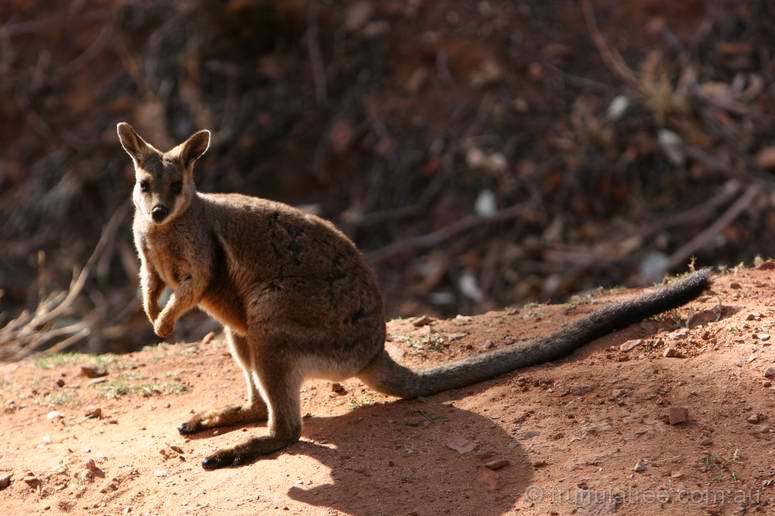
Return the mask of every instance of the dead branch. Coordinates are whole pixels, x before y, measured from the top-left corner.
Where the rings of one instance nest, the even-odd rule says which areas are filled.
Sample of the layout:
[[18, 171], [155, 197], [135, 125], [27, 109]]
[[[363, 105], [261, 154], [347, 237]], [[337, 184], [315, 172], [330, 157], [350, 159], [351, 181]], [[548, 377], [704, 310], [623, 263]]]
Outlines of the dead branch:
[[641, 87], [637, 77], [633, 71], [628, 66], [618, 51], [610, 47], [599, 29], [593, 9], [589, 0], [581, 0], [580, 5], [590, 35], [604, 62], [615, 75], [637, 90], [641, 92]]
[[327, 99], [327, 84], [321, 50], [319, 40], [319, 34], [318, 13], [319, 9], [317, 0], [313, 0], [309, 4], [307, 12], [307, 29], [306, 38], [307, 49], [312, 70], [316, 101], [318, 105], [324, 105]]
[[527, 208], [523, 205], [519, 205], [504, 209], [489, 217], [474, 215], [465, 218], [457, 223], [427, 234], [395, 242], [379, 250], [367, 254], [366, 258], [373, 266], [407, 254], [418, 254], [443, 244], [466, 233], [476, 230], [481, 230], [493, 225], [514, 220], [523, 215]]
[[63, 340], [55, 344], [51, 349], [62, 350], [89, 335], [91, 330], [85, 320], [65, 326], [54, 327], [55, 321], [69, 312], [74, 302], [81, 293], [92, 270], [109, 242], [113, 241], [113, 237], [117, 229], [128, 213], [129, 202], [117, 209], [103, 230], [99, 240], [83, 268], [79, 272], [75, 272], [67, 291], [53, 291], [40, 301], [34, 312], [23, 311], [20, 315], [0, 329], [0, 360], [19, 360], [39, 350], [45, 344], [53, 339], [66, 336]]
[[699, 250], [704, 247], [739, 216], [745, 210], [750, 207], [752, 202], [762, 189], [760, 184], [756, 183], [749, 186], [739, 198], [712, 224], [706, 229], [698, 234], [674, 253], [668, 261], [667, 270], [670, 270], [683, 264], [693, 255]]

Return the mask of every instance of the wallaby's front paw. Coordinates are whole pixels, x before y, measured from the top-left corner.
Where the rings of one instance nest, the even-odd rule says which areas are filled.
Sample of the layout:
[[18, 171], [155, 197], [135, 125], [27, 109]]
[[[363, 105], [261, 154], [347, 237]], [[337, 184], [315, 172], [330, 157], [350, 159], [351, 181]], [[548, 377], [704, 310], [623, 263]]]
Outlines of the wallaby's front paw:
[[164, 339], [168, 337], [172, 332], [174, 328], [174, 322], [171, 322], [163, 318], [158, 318], [154, 324], [154, 331], [157, 336]]

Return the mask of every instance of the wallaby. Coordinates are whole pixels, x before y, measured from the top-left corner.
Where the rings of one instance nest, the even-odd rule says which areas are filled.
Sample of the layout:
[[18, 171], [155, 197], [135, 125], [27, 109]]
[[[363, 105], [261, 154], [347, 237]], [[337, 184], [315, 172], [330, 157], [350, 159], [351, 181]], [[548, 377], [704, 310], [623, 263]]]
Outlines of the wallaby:
[[[328, 221], [278, 202], [236, 194], [204, 194], [196, 191], [193, 167], [210, 146], [210, 131], [201, 130], [168, 152], [161, 152], [141, 138], [128, 123], [118, 123], [117, 130], [121, 144], [132, 160], [135, 172], [133, 236], [141, 263], [140, 282], [144, 309], [158, 337], [169, 337], [178, 318], [197, 305], [223, 324], [229, 350], [242, 371], [247, 388], [247, 402], [242, 405], [198, 414], [178, 427], [181, 434], [189, 434], [216, 427], [267, 420], [268, 434], [229, 449], [222, 449], [202, 460], [205, 469], [240, 465], [299, 441], [301, 431], [300, 388], [306, 378], [344, 379], [355, 376], [379, 392], [406, 399], [426, 396], [490, 379], [519, 368], [554, 360], [605, 334], [686, 303], [698, 296], [709, 285], [710, 273], [705, 269], [645, 295], [604, 307], [549, 336], [527, 343], [516, 344], [446, 365], [418, 371], [399, 365], [383, 350], [386, 330], [381, 295], [374, 277], [355, 245]], [[158, 301], [165, 285], [174, 292], [162, 310]]]

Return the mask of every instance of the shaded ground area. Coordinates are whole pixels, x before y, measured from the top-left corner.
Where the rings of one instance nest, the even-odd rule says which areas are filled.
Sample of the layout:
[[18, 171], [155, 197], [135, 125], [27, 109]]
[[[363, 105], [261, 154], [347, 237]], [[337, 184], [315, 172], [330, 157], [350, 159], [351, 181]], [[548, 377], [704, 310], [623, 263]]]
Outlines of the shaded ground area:
[[[775, 303], [770, 261], [754, 269], [733, 270], [715, 280], [712, 291], [688, 306], [603, 338], [561, 362], [524, 370], [490, 382], [416, 401], [398, 401], [373, 393], [356, 381], [348, 381], [335, 391], [328, 382], [307, 383], [303, 391], [305, 426], [302, 443], [244, 468], [204, 472], [198, 462], [208, 452], [266, 430], [262, 426], [212, 432], [187, 440], [174, 430], [192, 411], [241, 401], [242, 379], [219, 337], [202, 342], [165, 345], [122, 356], [58, 355], [1, 367], [3, 424], [0, 428], [0, 475], [12, 473], [11, 485], [0, 492], [0, 504], [7, 513], [142, 514], [611, 514], [729, 514], [770, 511], [775, 479], [770, 450], [775, 391], [766, 375], [775, 376], [775, 350], [770, 346]], [[406, 318], [389, 323], [390, 351], [412, 366], [436, 364], [544, 334], [604, 303], [633, 293], [626, 290], [577, 298], [565, 305], [537, 305], [448, 320]], [[95, 363], [109, 374], [96, 380], [80, 376], [80, 367]], [[688, 408], [688, 420], [674, 425], [668, 422], [670, 408]], [[100, 417], [86, 417], [99, 407]]]
[[[0, 92], [6, 100], [0, 107], [0, 246], [0, 324], [40, 304], [69, 281], [73, 267], [83, 266], [102, 232], [104, 244], [92, 262], [82, 292], [53, 326], [72, 328], [38, 344], [43, 348], [75, 334], [82, 349], [108, 351], [135, 349], [152, 337], [136, 301], [137, 265], [129, 233], [131, 170], [115, 136], [115, 122], [128, 119], [153, 143], [166, 148], [202, 126], [214, 129], [214, 145], [197, 170], [203, 191], [233, 191], [285, 201], [330, 218], [356, 241], [379, 275], [390, 316], [471, 314], [530, 301], [558, 300], [601, 284], [648, 285], [667, 271], [682, 270], [693, 255], [702, 263], [750, 261], [756, 254], [775, 256], [770, 172], [775, 166], [773, 142], [773, 8], [770, 2], [635, 0], [624, 2], [437, 1], [213, 0], [141, 2], [134, 0], [64, 3], [21, 0], [0, 5]], [[205, 319], [188, 318], [176, 338], [193, 340], [214, 329]]]

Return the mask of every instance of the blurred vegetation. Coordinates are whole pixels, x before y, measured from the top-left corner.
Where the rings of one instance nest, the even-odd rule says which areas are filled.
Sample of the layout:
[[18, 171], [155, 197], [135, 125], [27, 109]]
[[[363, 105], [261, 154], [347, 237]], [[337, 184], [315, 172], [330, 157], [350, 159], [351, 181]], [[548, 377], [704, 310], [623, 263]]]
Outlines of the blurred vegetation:
[[[215, 143], [197, 171], [201, 191], [234, 191], [284, 201], [330, 218], [353, 238], [378, 273], [390, 315], [474, 313], [501, 306], [561, 298], [602, 285], [654, 283], [666, 272], [682, 270], [694, 255], [699, 264], [732, 263], [775, 254], [769, 235], [775, 227], [770, 172], [775, 169], [773, 132], [775, 9], [768, 1], [652, 0], [573, 2], [387, 0], [330, 1], [206, 0], [173, 1], [103, 0], [52, 3], [39, 0], [14, 0], [0, 4], [0, 201], [0, 327], [0, 358], [17, 358], [33, 350], [74, 345], [89, 351], [126, 351], [154, 339], [137, 299], [137, 262], [130, 236], [132, 172], [115, 136], [115, 123], [127, 119], [156, 147], [170, 147], [201, 127], [214, 130]], [[217, 327], [202, 314], [185, 317], [178, 326], [178, 338], [196, 338]]]

